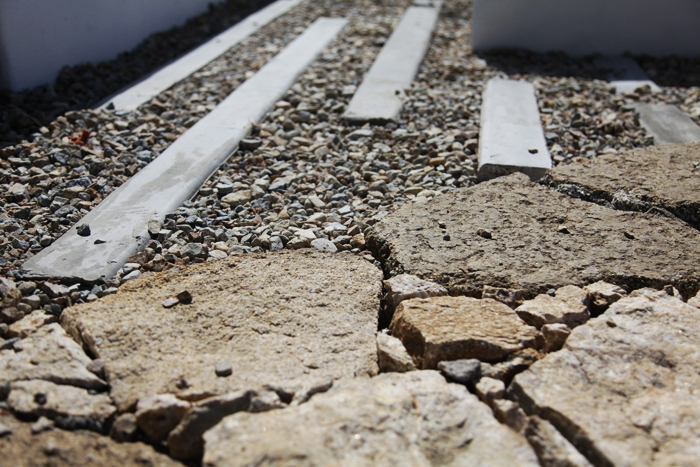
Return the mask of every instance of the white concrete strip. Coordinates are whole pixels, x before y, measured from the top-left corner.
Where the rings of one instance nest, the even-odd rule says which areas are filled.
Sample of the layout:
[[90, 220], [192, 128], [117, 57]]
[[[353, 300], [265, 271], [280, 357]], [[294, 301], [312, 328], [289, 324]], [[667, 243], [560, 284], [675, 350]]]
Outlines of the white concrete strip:
[[644, 86], [649, 86], [652, 92], [658, 92], [661, 90], [646, 74], [636, 61], [627, 57], [604, 57], [597, 59], [596, 64], [601, 68], [610, 69], [611, 73], [609, 77], [610, 84], [615, 90], [616, 94], [632, 93], [637, 89]]
[[655, 144], [678, 143], [696, 142], [700, 140], [700, 127], [690, 117], [685, 114], [677, 107], [673, 105], [649, 105], [645, 104], [637, 107], [640, 117], [640, 122], [654, 138]]
[[406, 88], [410, 87], [412, 81], [429, 46], [432, 33], [437, 21], [440, 4], [436, 7], [409, 7], [401, 21], [382, 49], [351, 100], [344, 114], [344, 118], [356, 122], [375, 121], [393, 121], [398, 118], [402, 105], [401, 96]]
[[149, 240], [147, 225], [150, 218], [162, 222], [166, 214], [175, 210], [185, 201], [193, 196], [201, 186], [235, 150], [240, 140], [247, 135], [253, 122], [260, 121], [264, 116], [347, 23], [345, 19], [322, 18], [317, 20], [304, 32], [268, 63], [253, 77], [241, 85], [216, 108], [184, 134], [156, 159], [109, 196], [77, 224], [89, 224], [91, 234], [86, 237], [78, 236], [75, 225], [53, 244], [26, 262], [23, 267], [25, 277], [54, 277], [80, 279], [90, 281], [111, 278], [130, 256], [138, 252]]
[[514, 172], [522, 172], [534, 180], [541, 178], [552, 165], [541, 123], [534, 86], [528, 82], [498, 79], [492, 79], [487, 83], [483, 96], [478, 160], [479, 166], [477, 177], [479, 182]]
[[245, 39], [265, 25], [282, 15], [304, 0], [278, 0], [257, 12], [200, 46], [117, 95], [109, 99], [101, 108], [106, 108], [111, 102], [117, 110], [134, 110], [173, 85], [189, 76]]

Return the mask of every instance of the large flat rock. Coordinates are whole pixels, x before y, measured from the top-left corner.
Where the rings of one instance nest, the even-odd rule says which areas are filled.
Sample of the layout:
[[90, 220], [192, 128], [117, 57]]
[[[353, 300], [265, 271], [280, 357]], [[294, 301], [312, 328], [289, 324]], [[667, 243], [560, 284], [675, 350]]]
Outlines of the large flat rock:
[[32, 467], [41, 466], [64, 467], [87, 466], [112, 467], [137, 466], [162, 467], [180, 467], [184, 465], [156, 451], [153, 447], [140, 443], [118, 443], [107, 437], [88, 431], [67, 431], [56, 429], [39, 433], [32, 433], [29, 423], [21, 423], [12, 416], [0, 414], [0, 424], [9, 429], [11, 433], [0, 437], [0, 453], [2, 457], [1, 465], [10, 465], [14, 467]]
[[447, 383], [437, 371], [419, 371], [400, 374], [391, 372], [368, 380], [343, 381], [326, 393], [315, 396], [307, 403], [297, 407], [258, 414], [240, 413], [227, 417], [205, 435], [205, 452], [203, 463], [206, 467], [267, 465], [290, 466], [472, 466], [538, 466], [537, 458], [525, 439], [500, 423], [493, 417], [490, 409], [462, 386]]
[[548, 420], [595, 465], [608, 466], [697, 465], [700, 454], [700, 394], [697, 389], [700, 385], [700, 310], [662, 292], [647, 289], [635, 292], [612, 305], [604, 314], [575, 329], [567, 341], [563, 350], [549, 355], [515, 378], [510, 389], [528, 413], [534, 413]]
[[380, 260], [389, 276], [406, 273], [444, 285], [452, 294], [480, 297], [484, 286], [521, 289], [527, 298], [567, 285], [581, 286], [601, 280], [635, 289], [647, 286], [658, 288], [671, 283], [687, 297], [694, 295], [700, 285], [700, 232], [677, 220], [646, 213], [618, 211], [570, 197], [533, 183], [521, 173], [440, 195], [429, 203], [409, 205], [384, 218], [367, 233], [367, 243], [375, 258]]
[[536, 347], [538, 333], [535, 328], [526, 324], [509, 306], [492, 299], [481, 300], [468, 297], [433, 297], [426, 299], [417, 298], [401, 302], [393, 317], [390, 328], [392, 335], [400, 339], [410, 354], [421, 368], [436, 369], [439, 362], [473, 358], [488, 362], [496, 362], [519, 350]]
[[561, 165], [551, 171], [545, 179], [547, 184], [569, 194], [587, 200], [611, 205], [617, 209], [623, 210], [646, 211], [654, 207], [661, 208], [696, 227], [700, 227], [700, 166], [696, 167], [700, 160], [700, 142], [681, 144], [668, 144], [632, 150], [627, 152], [603, 156], [590, 160], [568, 165]]
[[[193, 401], [238, 390], [257, 389], [267, 385], [292, 395], [303, 386], [323, 381], [375, 375], [377, 371], [376, 335], [382, 272], [366, 261], [355, 256], [326, 254], [309, 250], [234, 257], [194, 266], [174, 274], [162, 273], [128, 283], [117, 294], [96, 302], [65, 309], [61, 322], [76, 340], [88, 346], [95, 356], [105, 361], [113, 399], [121, 411], [132, 408], [139, 398], [157, 394], [171, 393], [182, 399]], [[187, 290], [193, 298], [191, 303], [165, 308], [162, 302]], [[232, 368], [232, 375], [217, 376], [216, 365], [228, 362]]]

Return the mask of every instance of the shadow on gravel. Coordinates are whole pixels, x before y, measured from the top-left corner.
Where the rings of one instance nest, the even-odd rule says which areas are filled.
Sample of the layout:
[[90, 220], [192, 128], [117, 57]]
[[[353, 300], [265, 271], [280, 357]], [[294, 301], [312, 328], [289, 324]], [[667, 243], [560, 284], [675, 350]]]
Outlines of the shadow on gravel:
[[0, 91], [0, 147], [17, 143], [35, 133], [42, 126], [46, 126], [58, 116], [70, 110], [88, 108], [177, 58], [272, 2], [272, 0], [228, 0], [219, 4], [210, 4], [207, 12], [189, 20], [184, 25], [151, 35], [133, 50], [119, 54], [115, 59], [95, 64], [91, 62], [63, 69], [54, 83], [18, 92], [7, 90]]

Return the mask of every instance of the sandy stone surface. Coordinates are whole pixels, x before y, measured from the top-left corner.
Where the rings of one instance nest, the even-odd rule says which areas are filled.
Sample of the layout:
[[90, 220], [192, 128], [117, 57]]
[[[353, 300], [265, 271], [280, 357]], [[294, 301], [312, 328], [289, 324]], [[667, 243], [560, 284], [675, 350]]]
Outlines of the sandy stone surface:
[[462, 386], [447, 383], [439, 373], [432, 371], [384, 374], [371, 379], [343, 381], [326, 393], [315, 396], [307, 403], [298, 407], [259, 414], [240, 413], [227, 417], [205, 435], [205, 452], [203, 463], [206, 467], [267, 465], [286, 466], [421, 466], [538, 466], [536, 456], [524, 438], [498, 422], [493, 416], [490, 409]]
[[559, 166], [550, 172], [546, 179], [546, 183], [574, 196], [612, 206], [619, 210], [646, 211], [654, 207], [663, 209], [696, 227], [700, 227], [700, 166], [694, 165], [700, 162], [700, 142], [681, 144], [668, 144], [637, 149], [617, 154], [607, 155], [573, 164]]
[[639, 212], [622, 212], [579, 200], [532, 183], [525, 176], [517, 174], [438, 196], [433, 202], [407, 206], [384, 218], [367, 233], [367, 243], [374, 256], [382, 261], [389, 276], [407, 273], [442, 284], [452, 293], [480, 297], [484, 285], [522, 290], [526, 299], [551, 289], [571, 285], [581, 286], [601, 280], [635, 288], [650, 286], [659, 288], [671, 283], [687, 297], [694, 295], [700, 286], [697, 264], [700, 259], [700, 233], [677, 220]]
[[604, 314], [573, 330], [563, 349], [549, 355], [515, 378], [510, 390], [529, 414], [534, 413], [549, 421], [595, 465], [617, 466], [696, 465], [700, 455], [700, 396], [697, 389], [700, 385], [700, 334], [697, 324], [700, 320], [700, 310], [662, 292], [646, 289], [637, 291], [613, 304]]
[[90, 466], [99, 467], [124, 467], [128, 466], [175, 467], [184, 465], [163, 454], [158, 453], [150, 446], [140, 443], [117, 443], [109, 438], [90, 431], [67, 431], [56, 429], [33, 434], [29, 423], [21, 423], [11, 416], [0, 414], [0, 423], [11, 430], [10, 434], [0, 437], [0, 454], [3, 458], [0, 462], [9, 461], [13, 467], [37, 467], [41, 466], [62, 467]]
[[88, 389], [106, 389], [106, 383], [85, 368], [91, 361], [80, 346], [68, 336], [58, 323], [53, 323], [41, 328], [26, 338], [21, 340], [23, 348], [22, 352], [15, 352], [11, 350], [0, 351], [0, 387], [13, 381], [30, 380], [44, 380], [59, 384], [71, 385]]
[[[61, 323], [78, 341], [87, 345], [95, 356], [105, 361], [113, 398], [121, 411], [134, 407], [138, 399], [150, 395], [171, 393], [182, 399], [193, 401], [242, 389], [258, 389], [266, 384], [292, 394], [305, 384], [321, 380], [372, 376], [377, 373], [376, 335], [382, 272], [363, 259], [348, 255], [334, 255], [308, 250], [236, 257], [191, 267], [180, 273], [164, 273], [130, 282], [116, 294], [99, 301], [64, 310]], [[193, 297], [191, 303], [164, 308], [162, 301], [188, 290]], [[229, 362], [233, 370], [230, 376], [217, 376], [215, 366], [222, 362]]]
[[433, 297], [426, 299], [413, 299], [402, 302], [396, 311], [390, 327], [391, 334], [400, 339], [418, 366], [425, 369], [435, 369], [440, 361], [444, 361], [475, 358], [485, 362], [494, 362], [502, 360], [508, 355], [525, 348], [537, 347], [537, 330], [520, 319], [516, 313], [506, 305], [491, 299], [480, 300], [468, 297]]

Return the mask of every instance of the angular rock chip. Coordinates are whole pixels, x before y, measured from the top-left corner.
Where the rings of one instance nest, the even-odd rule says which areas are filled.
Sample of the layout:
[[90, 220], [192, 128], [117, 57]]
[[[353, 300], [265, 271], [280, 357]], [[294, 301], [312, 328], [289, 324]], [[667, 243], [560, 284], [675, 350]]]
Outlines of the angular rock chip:
[[66, 431], [58, 429], [32, 434], [30, 423], [22, 423], [10, 416], [0, 414], [0, 425], [7, 425], [13, 432], [0, 438], [0, 451], [4, 459], [10, 459], [12, 467], [29, 467], [42, 466], [63, 467], [88, 466], [113, 467], [139, 466], [160, 467], [183, 467], [183, 465], [163, 454], [156, 452], [152, 447], [142, 443], [118, 443], [104, 436], [88, 431]]
[[618, 466], [647, 465], [695, 465], [700, 455], [700, 394], [697, 390], [700, 384], [700, 310], [664, 293], [644, 288], [613, 304], [604, 314], [575, 329], [561, 351], [550, 354], [516, 377], [509, 389], [526, 411], [549, 421], [594, 465]]
[[444, 361], [475, 358], [485, 362], [496, 362], [521, 349], [537, 347], [538, 330], [523, 322], [512, 309], [504, 304], [491, 299], [480, 300], [468, 297], [434, 297], [427, 299], [413, 299], [402, 302], [396, 310], [390, 328], [391, 334], [400, 339], [418, 366], [424, 369], [434, 369], [440, 361]]
[[547, 324], [542, 327], [541, 331], [545, 342], [544, 349], [546, 352], [550, 352], [560, 350], [563, 346], [571, 333], [571, 329], [567, 325], [559, 323], [561, 324]]
[[[632, 288], [674, 286], [687, 297], [695, 294], [700, 287], [700, 277], [697, 266], [700, 262], [700, 232], [677, 220], [636, 212], [621, 212], [573, 198], [533, 183], [525, 175], [516, 174], [467, 188], [458, 189], [437, 197], [432, 202], [405, 206], [374, 225], [367, 234], [368, 247], [390, 276], [407, 273], [442, 284], [453, 295], [479, 296], [485, 285], [522, 290], [526, 299], [569, 284], [581, 286], [601, 280]], [[487, 240], [476, 233], [479, 228], [492, 230], [493, 237]], [[570, 234], [562, 234], [557, 230], [560, 224], [567, 224]], [[451, 235], [452, 241], [443, 242], [445, 231]], [[634, 231], [634, 240], [624, 235], [627, 231]]]
[[17, 337], [24, 338], [35, 332], [40, 328], [45, 325], [57, 322], [59, 317], [47, 313], [43, 310], [37, 310], [10, 325], [5, 337], [10, 338]]
[[544, 294], [540, 294], [535, 299], [526, 301], [521, 305], [515, 311], [520, 318], [530, 325], [540, 329], [547, 324], [566, 324], [568, 327], [573, 328], [584, 323], [589, 319], [590, 315], [587, 307], [573, 307], [563, 300]]
[[433, 282], [423, 280], [415, 276], [407, 274], [402, 274], [384, 281], [384, 286], [386, 293], [386, 300], [389, 307], [393, 310], [398, 306], [401, 301], [413, 298], [424, 298], [448, 295], [447, 289], [440, 285]]
[[520, 290], [497, 288], [489, 286], [484, 286], [482, 293], [481, 298], [491, 298], [505, 304], [514, 309], [523, 304], [524, 299]]
[[625, 290], [619, 286], [602, 281], [598, 281], [598, 282], [584, 286], [585, 290], [590, 294], [591, 299], [590, 304], [592, 311], [599, 313], [603, 312], [613, 303], [619, 300], [628, 293]]
[[416, 369], [413, 360], [400, 340], [383, 332], [377, 333], [377, 347], [379, 366], [380, 371], [385, 372], [401, 372], [412, 371]]
[[439, 373], [432, 371], [415, 372], [383, 374], [371, 379], [341, 381], [326, 393], [317, 395], [301, 406], [258, 414], [240, 413], [227, 417], [205, 434], [205, 452], [203, 464], [209, 467], [262, 465], [268, 463], [277, 465], [428, 466], [432, 465], [453, 466], [475, 465], [538, 466], [535, 454], [522, 437], [495, 420], [490, 409], [460, 385], [448, 384]]
[[103, 428], [104, 422], [116, 412], [109, 395], [103, 394], [89, 394], [87, 390], [71, 386], [59, 385], [44, 380], [32, 380], [30, 381], [18, 381], [11, 384], [7, 403], [14, 412], [37, 418], [42, 416], [55, 420], [63, 420], [63, 424], [69, 426], [73, 425], [77, 428], [88, 428], [99, 431]]
[[24, 348], [23, 352], [0, 351], [0, 387], [10, 382], [24, 380], [40, 379], [60, 384], [70, 385], [88, 389], [94, 389], [101, 390], [106, 388], [106, 383], [85, 368], [92, 361], [77, 343], [70, 338], [58, 324], [54, 323], [43, 327], [21, 341]]
[[[123, 285], [118, 294], [64, 310], [61, 323], [78, 341], [87, 345], [95, 356], [105, 361], [113, 398], [122, 412], [134, 407], [138, 399], [155, 394], [172, 394], [183, 400], [194, 401], [239, 390], [257, 389], [269, 384], [292, 394], [311, 380], [367, 377], [377, 373], [376, 334], [382, 274], [377, 268], [360, 258], [348, 255], [333, 255], [307, 250], [230, 257], [224, 260], [195, 265], [175, 274], [156, 274]], [[162, 302], [185, 289], [192, 291], [193, 302], [185, 307], [163, 308]], [[230, 361], [234, 373], [226, 378], [215, 375], [214, 367], [221, 361]]]
[[437, 368], [450, 380], [463, 384], [473, 383], [478, 381], [481, 376], [481, 362], [477, 359], [461, 359], [463, 360], [443, 361], [438, 363]]
[[558, 166], [547, 175], [545, 182], [561, 191], [586, 200], [612, 206], [617, 209], [635, 211], [646, 211], [652, 208], [660, 208], [670, 213], [696, 227], [700, 227], [700, 186], [697, 182], [698, 170], [694, 164], [700, 161], [700, 142], [681, 144], [667, 144], [636, 149], [630, 151], [609, 155], [605, 155], [578, 163]]

